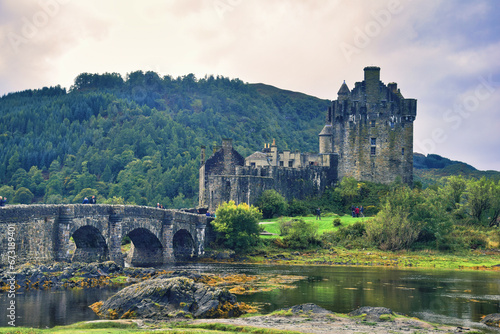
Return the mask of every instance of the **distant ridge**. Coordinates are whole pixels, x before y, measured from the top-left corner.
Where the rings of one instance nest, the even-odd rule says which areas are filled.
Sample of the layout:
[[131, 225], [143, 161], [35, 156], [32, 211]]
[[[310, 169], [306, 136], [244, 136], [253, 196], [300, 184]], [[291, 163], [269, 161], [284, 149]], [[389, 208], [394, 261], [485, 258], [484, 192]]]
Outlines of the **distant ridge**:
[[495, 180], [500, 180], [500, 171], [492, 171], [494, 170], [482, 171], [478, 170], [474, 167], [464, 162], [456, 161], [434, 154], [425, 155], [418, 153], [414, 153], [414, 171], [415, 181], [420, 181], [425, 186], [437, 182], [441, 177], [454, 176], [462, 176], [468, 178], [479, 178], [484, 177]]

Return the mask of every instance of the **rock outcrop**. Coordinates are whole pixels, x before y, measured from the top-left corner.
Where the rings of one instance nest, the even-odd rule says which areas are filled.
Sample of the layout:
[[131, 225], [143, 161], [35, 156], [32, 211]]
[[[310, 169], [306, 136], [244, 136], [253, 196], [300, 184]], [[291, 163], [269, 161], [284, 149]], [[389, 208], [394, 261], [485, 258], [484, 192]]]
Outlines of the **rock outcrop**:
[[216, 318], [225, 318], [238, 316], [244, 313], [241, 306], [236, 301], [236, 297], [226, 290], [212, 287], [202, 283], [197, 283], [192, 279], [184, 277], [176, 277], [174, 278], [158, 278], [131, 285], [121, 290], [104, 302], [98, 302], [90, 306], [99, 317], [108, 319], [131, 318], [165, 319], [175, 317]]
[[488, 326], [495, 327], [500, 327], [500, 313], [495, 313], [485, 316], [480, 322]]
[[370, 321], [377, 322], [387, 320], [385, 319], [381, 319], [381, 316], [386, 315], [386, 316], [390, 316], [395, 315], [391, 309], [383, 307], [375, 307], [365, 306], [357, 309], [349, 313], [349, 316], [360, 316], [365, 315], [365, 319], [366, 321]]

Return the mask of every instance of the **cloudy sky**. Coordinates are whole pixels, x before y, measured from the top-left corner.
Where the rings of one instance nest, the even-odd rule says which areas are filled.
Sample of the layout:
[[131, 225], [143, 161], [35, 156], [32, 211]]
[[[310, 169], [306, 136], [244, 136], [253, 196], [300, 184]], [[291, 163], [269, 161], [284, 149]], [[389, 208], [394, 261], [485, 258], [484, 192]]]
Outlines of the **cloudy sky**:
[[500, 169], [500, 1], [494, 0], [188, 0], [0, 0], [0, 95], [15, 91], [58, 85], [69, 88], [78, 74], [84, 72], [96, 73], [117, 72], [123, 75], [136, 70], [153, 70], [162, 75], [178, 76], [193, 73], [199, 78], [208, 74], [221, 75], [253, 83], [259, 82], [328, 99], [336, 99], [336, 94], [344, 79], [350, 88], [363, 79], [363, 67], [372, 65], [381, 67], [381, 79], [384, 83], [397, 82], [404, 97], [418, 99], [414, 151], [422, 153], [433, 153], [469, 163], [479, 169]]

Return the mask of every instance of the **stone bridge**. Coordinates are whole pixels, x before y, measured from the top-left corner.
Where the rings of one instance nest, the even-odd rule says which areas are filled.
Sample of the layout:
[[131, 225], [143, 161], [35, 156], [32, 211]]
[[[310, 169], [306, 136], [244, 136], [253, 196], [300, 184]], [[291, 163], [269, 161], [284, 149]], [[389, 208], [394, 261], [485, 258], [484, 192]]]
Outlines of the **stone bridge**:
[[[8, 256], [15, 255], [15, 263], [19, 265], [25, 262], [40, 263], [49, 263], [55, 261], [74, 261], [87, 262], [111, 260], [121, 265], [146, 266], [185, 260], [189, 258], [195, 258], [204, 254], [204, 247], [209, 238], [211, 231], [206, 215], [140, 206], [120, 205], [62, 204], [64, 205], [13, 205], [0, 208], [0, 238], [1, 266], [7, 265], [13, 258]], [[125, 255], [121, 250], [122, 240], [128, 236], [131, 241], [131, 249]]]

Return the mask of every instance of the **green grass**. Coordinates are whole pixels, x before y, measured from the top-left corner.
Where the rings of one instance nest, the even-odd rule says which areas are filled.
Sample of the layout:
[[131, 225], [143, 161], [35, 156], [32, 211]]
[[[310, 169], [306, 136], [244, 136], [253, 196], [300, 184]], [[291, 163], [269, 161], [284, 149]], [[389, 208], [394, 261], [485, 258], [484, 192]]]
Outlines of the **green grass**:
[[[277, 234], [272, 236], [263, 235], [262, 238], [270, 239], [275, 238], [280, 235], [279, 220], [282, 219], [302, 219], [308, 222], [312, 222], [317, 223], [319, 236], [326, 232], [332, 231], [336, 231], [342, 226], [346, 226], [351, 225], [359, 221], [365, 222], [371, 219], [366, 217], [354, 218], [351, 216], [346, 215], [344, 216], [340, 216], [332, 214], [329, 214], [322, 217], [321, 216], [321, 220], [317, 220], [315, 216], [295, 217], [285, 217], [270, 219], [262, 220], [263, 224], [259, 225], [264, 228], [264, 230], [270, 233]], [[339, 217], [341, 221], [341, 225], [334, 227], [333, 224], [333, 220]]]
[[299, 334], [299, 332], [293, 331], [260, 328], [245, 326], [239, 326], [215, 323], [205, 323], [193, 325], [182, 323], [166, 323], [167, 328], [154, 328], [155, 326], [142, 330], [138, 328], [137, 324], [130, 321], [99, 321], [97, 322], [82, 322], [66, 326], [59, 326], [49, 329], [37, 329], [21, 327], [6, 327], [0, 328], [0, 333], [17, 334], [57, 334], [62, 333], [66, 334], [95, 333], [142, 333], [149, 332], [154, 329], [154, 333], [185, 334], [230, 334], [234, 333], [267, 334]]

